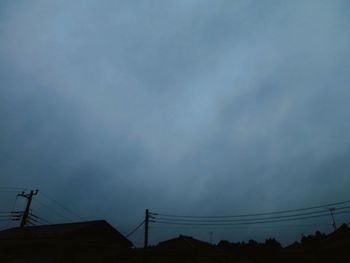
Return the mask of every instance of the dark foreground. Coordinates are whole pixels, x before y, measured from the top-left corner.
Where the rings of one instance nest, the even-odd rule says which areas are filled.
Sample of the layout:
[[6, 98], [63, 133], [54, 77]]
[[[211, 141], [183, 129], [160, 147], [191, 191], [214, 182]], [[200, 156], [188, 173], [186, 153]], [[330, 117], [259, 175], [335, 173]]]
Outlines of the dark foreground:
[[215, 262], [219, 263], [240, 262], [325, 262], [345, 263], [350, 261], [350, 228], [344, 224], [335, 231], [327, 235], [317, 232], [313, 235], [303, 237], [300, 241], [286, 247], [282, 247], [279, 242], [274, 239], [268, 239], [262, 243], [251, 240], [245, 243], [232, 243], [228, 241], [220, 241], [216, 246], [187, 236], [181, 235], [175, 238], [161, 242], [157, 245], [144, 249], [136, 249], [131, 242], [104, 220], [96, 221], [8, 229], [0, 232], [0, 262], [9, 263], [21, 262], [26, 263], [38, 263], [43, 262], [47, 263], [106, 262], [144, 263], [177, 262], [195, 263], [204, 262]]

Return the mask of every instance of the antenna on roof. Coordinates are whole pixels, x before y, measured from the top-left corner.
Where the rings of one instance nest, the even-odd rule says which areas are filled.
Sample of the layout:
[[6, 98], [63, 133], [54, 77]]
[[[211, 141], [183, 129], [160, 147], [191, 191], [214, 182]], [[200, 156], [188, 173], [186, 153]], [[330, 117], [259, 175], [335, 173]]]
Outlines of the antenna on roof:
[[209, 234], [209, 241], [211, 245], [213, 242], [213, 231], [210, 231]]
[[336, 224], [333, 213], [335, 210], [335, 208], [328, 208], [329, 211], [331, 215], [333, 223], [334, 224], [332, 224], [335, 232], [337, 229]]

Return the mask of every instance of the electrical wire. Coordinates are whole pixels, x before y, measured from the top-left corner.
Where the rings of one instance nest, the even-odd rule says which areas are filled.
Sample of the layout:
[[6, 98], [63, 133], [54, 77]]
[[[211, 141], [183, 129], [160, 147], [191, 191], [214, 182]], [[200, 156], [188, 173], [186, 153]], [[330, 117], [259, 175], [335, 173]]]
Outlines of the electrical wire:
[[27, 217], [27, 221], [32, 222], [39, 223], [39, 221], [29, 216]]
[[6, 228], [8, 228], [12, 221], [15, 221], [15, 219], [17, 215], [12, 215], [15, 214], [16, 214], [14, 210], [15, 210], [17, 204], [18, 196], [17, 194], [16, 196], [13, 203], [12, 207], [11, 212], [10, 212], [12, 216], [11, 219], [10, 218], [5, 227]]
[[[266, 220], [250, 222], [246, 222], [242, 221], [243, 222], [223, 223], [216, 223], [218, 222], [212, 223], [192, 222], [179, 222], [168, 220], [169, 221], [163, 220], [159, 220], [155, 219], [154, 222], [157, 223], [163, 224], [178, 225], [192, 225], [213, 226], [219, 225], [223, 226], [238, 225], [247, 225], [260, 224], [273, 223], [280, 222], [293, 221], [307, 219], [329, 216], [329, 213], [324, 213], [324, 214], [294, 218], [290, 218], [275, 220]], [[350, 212], [350, 210], [345, 210], [347, 211], [335, 212], [332, 214], [336, 215], [348, 213]]]
[[312, 210], [322, 208], [327, 208], [343, 204], [350, 203], [350, 200], [346, 201], [338, 202], [334, 203], [330, 203], [322, 205], [307, 207], [297, 209], [293, 209], [277, 211], [261, 213], [247, 214], [227, 215], [207, 216], [202, 216], [182, 215], [167, 214], [159, 213], [153, 213], [155, 212], [150, 213], [151, 215], [156, 216], [170, 217], [179, 218], [224, 218], [245, 217], [250, 217], [268, 215], [277, 214], [281, 214], [295, 212], [310, 210]]
[[[328, 227], [333, 225], [331, 224], [294, 224], [292, 225], [254, 225], [254, 229], [257, 228], [287, 228], [294, 227], [298, 228], [303, 227], [319, 227], [326, 226]], [[188, 227], [193, 228], [198, 228], [209, 227], [206, 225], [195, 225], [187, 226], [167, 225], [163, 225], [159, 226], [150, 226], [150, 229], [187, 229]], [[209, 228], [214, 229], [221, 229], [234, 228], [239, 229], [251, 227], [250, 225], [237, 225], [223, 226], [219, 225], [217, 226], [212, 226]]]
[[145, 220], [144, 220], [131, 231], [126, 235], [127, 238], [137, 231], [145, 222]]
[[75, 212], [70, 209], [66, 207], [62, 204], [56, 200], [41, 191], [40, 194], [50, 201], [54, 203], [62, 209], [74, 216], [80, 219], [81, 220], [85, 220], [82, 217]]
[[[259, 220], [270, 220], [288, 218], [296, 218], [311, 215], [325, 214], [323, 213], [329, 214], [329, 212], [320, 210], [321, 211], [310, 211], [310, 212], [286, 215], [275, 216], [269, 217], [257, 217], [253, 218], [231, 219], [204, 219], [194, 218], [188, 219], [180, 218], [173, 218], [158, 216], [154, 216], [154, 218], [166, 221], [185, 222], [190, 222], [209, 223], [213, 223], [217, 222], [221, 223], [230, 222], [244, 222], [251, 221], [251, 222]], [[343, 207], [339, 207], [334, 210], [338, 211], [348, 209], [350, 208], [350, 206], [345, 206]]]
[[[66, 220], [69, 220], [67, 221], [71, 222], [75, 220], [71, 217], [69, 217], [61, 213], [56, 209], [53, 210], [54, 214], [55, 214]], [[47, 204], [46, 204], [42, 202], [38, 199], [36, 199], [35, 202], [36, 203], [40, 205], [45, 208], [52, 209], [52, 207]]]
[[38, 220], [45, 222], [47, 224], [53, 224], [51, 222], [43, 218], [38, 216], [31, 213], [30, 216], [33, 217]]
[[13, 216], [10, 214], [8, 215], [0, 215], [0, 218], [10, 218]]

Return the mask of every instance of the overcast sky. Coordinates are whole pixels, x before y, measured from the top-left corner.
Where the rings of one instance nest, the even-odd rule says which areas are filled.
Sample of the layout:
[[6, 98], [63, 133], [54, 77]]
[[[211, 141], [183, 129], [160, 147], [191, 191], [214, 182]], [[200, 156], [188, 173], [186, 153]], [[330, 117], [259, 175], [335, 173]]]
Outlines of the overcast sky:
[[[221, 215], [272, 211], [349, 200], [350, 178], [350, 1], [277, 1], [208, 1], [204, 0], [150, 1], [46, 1], [2, 1], [0, 5], [0, 185], [39, 190], [73, 210], [86, 220], [104, 218], [124, 234], [142, 220], [145, 207], [157, 212], [192, 215]], [[274, 236], [285, 242], [299, 238], [302, 231], [315, 231], [318, 227], [285, 229], [248, 228], [216, 230], [202, 229], [155, 228], [151, 232], [151, 243], [182, 233], [208, 240], [208, 231], [214, 231], [214, 242], [224, 238], [234, 241]], [[35, 202], [43, 197], [39, 195], [33, 200], [33, 212], [55, 223], [65, 221]], [[0, 192], [3, 210], [9, 210], [17, 192]], [[130, 239], [137, 244], [142, 243], [142, 230]], [[21, 210], [24, 204], [22, 199], [16, 206]], [[322, 223], [331, 223], [327, 217]], [[350, 220], [349, 216], [337, 220]]]

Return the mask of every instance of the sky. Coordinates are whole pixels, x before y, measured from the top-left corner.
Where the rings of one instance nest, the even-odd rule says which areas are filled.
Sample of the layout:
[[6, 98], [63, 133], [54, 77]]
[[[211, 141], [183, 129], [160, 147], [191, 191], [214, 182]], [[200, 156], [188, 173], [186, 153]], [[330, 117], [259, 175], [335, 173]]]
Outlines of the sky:
[[[349, 1], [304, 0], [276, 1], [230, 0], [127, 1], [117, 0], [37, 1], [2, 0], [0, 4], [0, 180], [1, 210], [9, 211], [19, 189], [39, 189], [39, 195], [33, 198], [32, 212], [54, 223], [66, 222], [67, 211], [56, 212], [59, 202], [85, 220], [105, 219], [125, 235], [142, 220], [146, 208], [155, 212], [185, 215], [224, 215], [275, 211], [349, 200], [350, 144], [350, 5]], [[153, 227], [149, 235], [152, 244], [181, 233], [207, 240], [212, 230], [214, 243], [224, 239], [239, 241], [254, 238], [258, 240], [273, 236], [284, 242], [296, 241], [302, 232], [311, 233], [320, 227], [286, 228], [250, 227], [217, 229]], [[137, 245], [142, 244], [142, 229], [129, 238]], [[18, 198], [15, 209], [23, 209], [25, 199]], [[349, 215], [336, 217], [339, 222], [350, 220]], [[40, 192], [56, 200], [56, 204], [42, 196]], [[330, 223], [330, 218], [323, 218], [319, 223]], [[322, 231], [331, 231], [330, 226], [325, 226]]]

